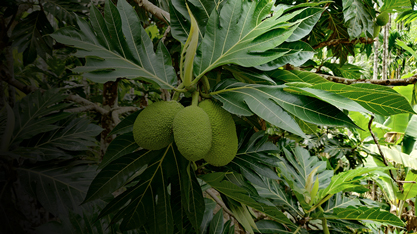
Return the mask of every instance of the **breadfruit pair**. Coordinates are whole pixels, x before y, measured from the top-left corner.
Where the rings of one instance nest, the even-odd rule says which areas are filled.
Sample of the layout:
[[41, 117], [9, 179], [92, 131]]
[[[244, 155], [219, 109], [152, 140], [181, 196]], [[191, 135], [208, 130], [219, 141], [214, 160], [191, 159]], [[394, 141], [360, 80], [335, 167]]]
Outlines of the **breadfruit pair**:
[[223, 166], [229, 163], [235, 157], [238, 146], [238, 142], [235, 125], [232, 116], [220, 106], [210, 100], [205, 100], [197, 106], [189, 106], [185, 108], [179, 103], [174, 101], [166, 102], [158, 102], [150, 105], [139, 114], [134, 124], [133, 130], [135, 141], [142, 147], [146, 149], [155, 150], [160, 149], [169, 145], [174, 140], [181, 154], [189, 160], [195, 161], [203, 158], [210, 164], [216, 166]]

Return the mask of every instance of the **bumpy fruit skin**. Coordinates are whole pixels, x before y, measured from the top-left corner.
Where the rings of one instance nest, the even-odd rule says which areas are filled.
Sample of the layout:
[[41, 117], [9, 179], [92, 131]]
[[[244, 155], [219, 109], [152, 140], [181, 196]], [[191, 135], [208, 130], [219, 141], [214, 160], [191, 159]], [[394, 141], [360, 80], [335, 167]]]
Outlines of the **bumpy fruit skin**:
[[157, 150], [166, 147], [174, 140], [172, 126], [174, 118], [177, 113], [184, 108], [181, 104], [175, 101], [160, 101], [147, 106], [144, 110], [140, 112], [133, 126], [133, 133], [135, 141], [140, 146], [145, 149], [153, 150]]
[[210, 121], [208, 116], [205, 111], [201, 108], [197, 106], [189, 106], [178, 112], [174, 119], [173, 123], [173, 127], [174, 139], [180, 153], [187, 159], [191, 161], [196, 161], [201, 159], [207, 154], [211, 147], [212, 137], [212, 133]]
[[236, 131], [236, 127], [231, 114], [218, 105], [209, 99], [202, 101], [199, 105], [207, 114], [209, 118], [211, 124], [212, 134], [212, 145], [208, 153], [204, 157], [205, 161], [214, 166], [222, 166], [226, 165], [231, 161], [232, 161], [236, 154], [238, 149], [238, 139]]
[[380, 26], [384, 26], [388, 23], [389, 19], [389, 16], [387, 12], [382, 12], [381, 15], [380, 13], [376, 19], [376, 24]]

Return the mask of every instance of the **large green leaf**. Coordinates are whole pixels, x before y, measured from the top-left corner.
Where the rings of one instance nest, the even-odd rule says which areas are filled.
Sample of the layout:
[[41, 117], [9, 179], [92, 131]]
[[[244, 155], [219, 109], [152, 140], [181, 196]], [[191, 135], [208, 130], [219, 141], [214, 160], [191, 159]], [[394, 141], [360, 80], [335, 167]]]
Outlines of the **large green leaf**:
[[[343, 1], [332, 2], [320, 19], [321, 27], [325, 28], [326, 31], [330, 29], [330, 33], [329, 37], [324, 37], [320, 34], [323, 32], [319, 32], [317, 43], [326, 41], [339, 40], [346, 40], [350, 39], [347, 27], [344, 23], [344, 19], [343, 12], [340, 10], [343, 9]], [[354, 54], [354, 44], [335, 43], [337, 44], [326, 47], [331, 51], [333, 56], [340, 59], [340, 64], [344, 64], [347, 60], [348, 54]]]
[[300, 211], [296, 200], [292, 198], [292, 195], [285, 191], [285, 188], [279, 184], [276, 180], [269, 179], [265, 179], [265, 186], [260, 186], [254, 185], [259, 195], [264, 198], [269, 199], [275, 206], [279, 207], [284, 210], [295, 216], [303, 216], [303, 212]]
[[107, 195], [112, 193], [118, 189], [128, 181], [138, 170], [142, 169], [151, 162], [153, 158], [157, 157], [161, 153], [158, 151], [154, 151], [142, 150], [137, 152], [126, 155], [115, 160], [110, 164], [103, 168], [92, 182], [85, 198], [84, 203], [107, 196]]
[[276, 84], [274, 80], [273, 80], [263, 72], [261, 72], [255, 69], [251, 68], [240, 67], [238, 66], [233, 65], [229, 66], [224, 66], [223, 69], [225, 69], [231, 72], [236, 80], [237, 80], [244, 83], [257, 84], [270, 84], [274, 85]]
[[394, 226], [403, 227], [404, 224], [401, 219], [387, 211], [379, 209], [379, 207], [371, 208], [363, 206], [359, 207], [354, 207], [350, 206], [345, 208], [335, 208], [333, 214], [329, 215], [325, 214], [323, 218], [330, 219], [334, 219], [357, 220], [367, 220], [377, 222]]
[[290, 43], [286, 42], [280, 45], [275, 49], [270, 50], [275, 51], [281, 53], [286, 51], [290, 51], [283, 56], [267, 63], [255, 67], [264, 71], [269, 71], [274, 70], [285, 65], [286, 64], [290, 64], [297, 67], [300, 66], [313, 57], [315, 53], [314, 49], [308, 44], [302, 41], [298, 41]]
[[248, 139], [243, 139], [243, 143], [244, 142], [237, 152], [236, 156], [231, 163], [231, 167], [236, 165], [239, 169], [238, 171], [250, 181], [253, 183], [259, 183], [263, 184], [261, 176], [263, 176], [274, 179], [278, 179], [277, 173], [271, 168], [279, 162], [277, 157], [268, 153], [275, 153], [279, 152], [277, 146], [270, 142], [264, 131], [259, 131], [250, 136], [251, 131], [246, 137]]
[[263, 233], [273, 233], [273, 234], [277, 233], [281, 233], [285, 234], [286, 233], [290, 234], [295, 233], [299, 233], [301, 234], [308, 233], [308, 231], [304, 229], [300, 229], [296, 231], [298, 232], [290, 231], [285, 227], [285, 226], [278, 222], [276, 222], [272, 220], [266, 220], [264, 219], [257, 222], [256, 223], [259, 233], [265, 234]]
[[331, 177], [331, 184], [324, 189], [318, 192], [318, 196], [319, 200], [325, 197], [326, 196], [335, 194], [343, 191], [349, 189], [358, 188], [363, 186], [356, 183], [355, 182], [362, 178], [361, 176], [367, 173], [375, 172], [380, 171], [384, 171], [392, 168], [384, 167], [362, 168], [364, 167], [360, 168], [357, 168], [347, 171], [338, 174]]
[[294, 42], [300, 40], [305, 37], [309, 35], [313, 28], [316, 24], [320, 18], [324, 10], [323, 8], [313, 7], [306, 9], [292, 19], [291, 20], [292, 22], [300, 20], [301, 21], [299, 26], [295, 29], [293, 33], [286, 41], [289, 42]]
[[411, 8], [412, 7], [411, 2], [413, 1], [407, 0], [383, 0], [384, 3], [380, 9], [381, 13], [383, 11], [387, 11], [391, 12], [395, 10], [401, 12]]
[[291, 152], [284, 148], [285, 158], [279, 165], [278, 163], [278, 168], [284, 177], [288, 181], [292, 181], [293, 184], [299, 188], [303, 189], [306, 188], [309, 181], [309, 175], [313, 176], [311, 181], [315, 181], [318, 177], [319, 187], [322, 188], [327, 187], [330, 183], [330, 179], [333, 175], [333, 170], [326, 170], [326, 161], [320, 161], [317, 156], [310, 156], [309, 152], [305, 149], [301, 147], [295, 147]]
[[209, 234], [222, 234], [223, 230], [223, 209], [220, 209], [214, 216], [210, 223], [209, 228]]
[[290, 37], [293, 32], [299, 25], [301, 21], [290, 23], [286, 22], [305, 10], [299, 10], [289, 14], [283, 15], [283, 7], [276, 7], [271, 17], [271, 8], [274, 4], [268, 0], [254, 1], [249, 1], [231, 0], [224, 3], [221, 9], [212, 12], [209, 19], [204, 37], [200, 46], [198, 52], [195, 62], [194, 72], [198, 78], [214, 68], [222, 65], [231, 63], [247, 67], [260, 65], [276, 59], [287, 52], [279, 53], [267, 51], [281, 44]]
[[329, 81], [317, 74], [311, 72], [307, 72], [294, 70], [287, 71], [289, 70], [275, 70], [268, 73], [272, 78], [284, 81], [285, 82], [303, 82], [311, 84], [327, 83]]
[[123, 156], [131, 153], [137, 149], [139, 148], [139, 147], [135, 141], [132, 132], [128, 132], [117, 137], [110, 143], [107, 149], [102, 161], [99, 166], [100, 169], [104, 168], [115, 160]]
[[341, 95], [326, 91], [311, 88], [307, 87], [303, 88], [294, 87], [290, 86], [292, 84], [290, 83], [287, 84], [291, 87], [285, 89], [285, 91], [289, 91], [293, 92], [297, 94], [313, 97], [319, 99], [320, 99], [333, 105], [341, 109], [345, 109], [345, 110], [369, 113], [369, 111], [364, 108], [356, 102], [352, 100]]
[[346, 23], [349, 35], [352, 38], [356, 38], [360, 36], [362, 32], [369, 36], [373, 36], [374, 32], [374, 23], [372, 20], [375, 16], [375, 11], [373, 7], [367, 4], [360, 0], [347, 0], [343, 2], [343, 9], [344, 19]]
[[323, 90], [339, 94], [357, 102], [361, 105], [366, 109], [376, 114], [382, 115], [384, 116], [393, 115], [401, 113], [410, 113], [414, 114], [414, 112], [406, 98], [390, 88], [382, 86], [364, 83], [359, 83], [350, 85], [346, 85], [337, 83], [327, 82], [329, 83], [322, 83], [314, 85], [311, 88]]
[[103, 201], [98, 201], [98, 203], [92, 203], [80, 206], [87, 192], [88, 186], [96, 174], [97, 166], [86, 165], [85, 162], [74, 162], [74, 166], [65, 162], [60, 164], [39, 164], [35, 166], [21, 167], [17, 169], [18, 175], [27, 190], [36, 197], [42, 206], [48, 211], [57, 216], [67, 216], [69, 210], [78, 214], [82, 214], [82, 212], [87, 211], [91, 212], [95, 205], [96, 204], [103, 204]]
[[[120, 226], [121, 230], [128, 230], [142, 227], [152, 233], [173, 233], [174, 224], [178, 226], [185, 225], [185, 223], [178, 223], [177, 217], [181, 217], [190, 221], [194, 228], [198, 231], [202, 219], [204, 207], [204, 202], [201, 190], [193, 171], [189, 169], [189, 162], [183, 158], [172, 144], [167, 147], [157, 151], [150, 151], [144, 150], [128, 155], [122, 157], [107, 166], [99, 173], [90, 187], [88, 199], [96, 197], [100, 197], [119, 187], [123, 184], [134, 174], [134, 177], [127, 190], [114, 199], [100, 212], [100, 218], [111, 213], [116, 213], [112, 221], [114, 224], [123, 218]], [[184, 212], [186, 216], [181, 216]]]
[[67, 119], [60, 121], [56, 124], [57, 129], [47, 132], [39, 134], [24, 142], [16, 149], [12, 151], [14, 153], [27, 156], [32, 156], [38, 160], [43, 161], [49, 160], [57, 158], [64, 159], [68, 159], [74, 157], [70, 152], [82, 151], [86, 151], [97, 145], [95, 137], [104, 129], [94, 124], [91, 124], [89, 120], [85, 118], [67, 118]]
[[364, 70], [360, 67], [352, 64], [346, 63], [341, 66], [338, 64], [327, 62], [323, 64], [325, 65], [324, 66], [328, 68], [332, 71], [335, 76], [337, 76], [349, 79], [360, 79], [363, 71]]
[[74, 25], [76, 24], [76, 20], [75, 13], [80, 14], [81, 14], [89, 9], [85, 6], [90, 2], [87, 0], [79, 0], [81, 1], [75, 0], [45, 0], [44, 2], [43, 0], [43, 5], [44, 9], [50, 13], [62, 22], [63, 22]]
[[60, 29], [51, 35], [55, 39], [59, 42], [65, 44], [78, 48], [77, 56], [86, 57], [86, 65], [82, 67], [77, 67], [74, 71], [81, 72], [85, 72], [84, 76], [95, 82], [104, 83], [108, 81], [115, 81], [117, 78], [122, 77], [133, 79], [140, 79], [158, 84], [161, 88], [172, 89], [176, 84], [176, 77], [175, 72], [171, 64], [171, 59], [168, 51], [162, 43], [159, 44], [155, 54], [153, 49], [153, 45], [148, 35], [142, 27], [135, 11], [125, 0], [119, 0], [117, 9], [110, 0], [106, 0], [104, 18], [99, 11], [93, 5], [90, 9], [90, 24], [79, 18], [77, 20], [80, 30], [70, 27], [65, 27]]
[[413, 115], [409, 121], [406, 129], [404, 139], [402, 143], [403, 145], [403, 152], [406, 153], [410, 154], [414, 149], [415, 144], [417, 140], [417, 115]]
[[205, 208], [203, 218], [201, 224], [200, 230], [201, 232], [199, 233], [205, 234], [208, 227], [214, 215], [213, 212], [217, 205], [217, 203], [211, 199], [207, 198], [204, 198], [205, 204]]
[[339, 208], [345, 208], [349, 206], [360, 206], [361, 204], [358, 198], [354, 197], [348, 197], [346, 196], [342, 193], [337, 193], [337, 194], [328, 200], [323, 208], [324, 212], [329, 213], [333, 211], [334, 209]]
[[214, 173], [208, 174], [201, 176], [204, 181], [221, 193], [229, 198], [246, 205], [266, 214], [271, 218], [284, 224], [291, 228], [296, 228], [295, 224], [284, 215], [277, 207], [273, 206], [269, 206], [259, 202], [253, 199], [246, 190], [240, 187], [229, 181], [225, 180], [224, 181], [225, 173], [218, 172]]
[[61, 127], [53, 124], [65, 118], [68, 118], [70, 114], [59, 112], [69, 106], [71, 104], [59, 103], [67, 97], [57, 89], [49, 89], [43, 93], [39, 90], [25, 97], [14, 107], [14, 111], [16, 122], [13, 135], [10, 141], [10, 145], [15, 147], [23, 141], [23, 140], [28, 139], [38, 134], [54, 130]]
[[44, 11], [33, 11], [17, 24], [13, 31], [12, 36], [13, 43], [12, 46], [18, 48], [18, 52], [23, 52], [23, 58], [24, 64], [28, 64], [33, 62], [37, 57], [38, 55], [46, 61], [46, 55], [52, 53], [52, 47], [53, 39], [47, 34], [53, 33], [54, 30], [46, 16]]
[[[403, 166], [417, 170], [417, 157], [410, 154], [411, 155], [401, 152], [401, 149], [394, 147], [390, 147], [381, 145], [380, 148], [387, 160], [393, 162], [400, 164], [404, 165]], [[379, 154], [379, 152], [378, 147], [374, 144], [370, 144], [365, 147], [368, 149], [372, 152]]]
[[307, 122], [316, 124], [325, 125], [337, 126], [356, 127], [356, 125], [342, 112], [337, 108], [321, 100], [308, 97], [295, 95], [282, 90], [287, 86], [271, 86], [252, 84], [247, 84], [236, 82], [232, 80], [225, 80], [216, 87], [214, 92], [211, 93], [213, 97], [224, 103], [223, 108], [234, 114], [248, 116], [254, 113], [269, 122], [278, 127], [301, 136], [305, 136], [294, 119], [286, 112], [288, 112]]
[[209, 0], [187, 0], [189, 1], [172, 0], [170, 6], [170, 22], [171, 30], [173, 37], [179, 41], [184, 45], [187, 40], [191, 24], [190, 23], [190, 18], [186, 6], [186, 1], [188, 4], [194, 16], [198, 16], [196, 19], [200, 30], [200, 34], [201, 38], [204, 35], [206, 26], [209, 18], [215, 6], [215, 1]]
[[416, 183], [405, 183], [403, 186], [403, 190], [402, 194], [403, 196], [398, 199], [400, 199], [404, 200], [412, 198], [417, 196], [417, 171], [412, 169], [410, 169], [407, 174], [405, 181], [413, 181]]
[[123, 119], [122, 120], [119, 124], [115, 126], [109, 134], [110, 135], [118, 134], [122, 134], [130, 132], [132, 132], [133, 128], [133, 125], [137, 117], [142, 110], [142, 109], [140, 110], [135, 112], [129, 115]]

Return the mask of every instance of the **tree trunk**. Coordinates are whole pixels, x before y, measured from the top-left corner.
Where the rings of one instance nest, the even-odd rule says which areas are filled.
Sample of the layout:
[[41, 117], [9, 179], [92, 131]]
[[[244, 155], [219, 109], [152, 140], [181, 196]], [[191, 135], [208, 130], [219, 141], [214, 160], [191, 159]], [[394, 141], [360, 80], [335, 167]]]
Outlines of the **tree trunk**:
[[373, 79], [376, 80], [378, 79], [378, 67], [379, 63], [378, 62], [379, 46], [379, 41], [378, 37], [377, 37], [374, 43], [374, 53], [373, 70]]
[[388, 41], [389, 36], [390, 22], [388, 22], [383, 28], [384, 32], [383, 37], [384, 35], [383, 46], [383, 55], [382, 60], [383, 66], [382, 75], [382, 79], [384, 80], [388, 79], [389, 75], [388, 66], [389, 62]]
[[108, 146], [113, 139], [113, 137], [108, 135], [114, 127], [114, 122], [112, 118], [112, 114], [111, 110], [117, 107], [118, 101], [118, 85], [117, 81], [115, 82], [109, 82], [111, 81], [107, 82], [103, 85], [103, 108], [110, 111], [107, 115], [102, 115], [101, 120], [101, 127], [104, 129], [101, 134], [100, 151], [100, 160], [102, 159], [105, 153]]

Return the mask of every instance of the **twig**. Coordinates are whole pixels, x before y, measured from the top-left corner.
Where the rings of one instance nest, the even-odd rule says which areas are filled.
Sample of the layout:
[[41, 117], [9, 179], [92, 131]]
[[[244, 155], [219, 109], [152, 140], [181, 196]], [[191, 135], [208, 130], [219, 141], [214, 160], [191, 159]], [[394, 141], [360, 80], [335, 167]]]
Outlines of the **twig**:
[[352, 45], [356, 44], [360, 42], [361, 43], [370, 44], [374, 42], [374, 39], [372, 38], [361, 37], [355, 40], [345, 39], [335, 39], [320, 43], [313, 47], [313, 49], [316, 49], [328, 46], [333, 46], [339, 44], [352, 44]]
[[[377, 146], [379, 152], [382, 158], [385, 165], [388, 166], [389, 166], [388, 162], [385, 157], [379, 143], [378, 142], [375, 135], [372, 130], [372, 124], [374, 117], [375, 116], [371, 116], [371, 118], [368, 124], [368, 128], [374, 141]], [[394, 176], [392, 172], [392, 170], [389, 170], [391, 178], [398, 184], [401, 189], [402, 187], [402, 183], [417, 183], [414, 181], [403, 181], [397, 180]]]
[[235, 218], [235, 216], [233, 214], [223, 202], [223, 201], [220, 200], [212, 190], [212, 188], [208, 189], [205, 192], [211, 196], [216, 202], [218, 204], [222, 207], [224, 211], [230, 215], [231, 217]]
[[170, 18], [170, 14], [162, 9], [154, 5], [154, 4], [147, 0], [135, 0], [138, 4], [141, 7], [147, 11], [154, 15], [159, 19], [169, 24]]
[[172, 27], [168, 26], [164, 33], [163, 38], [162, 36], [161, 41], [163, 44], [165, 40], [166, 40], [167, 36], [169, 33], [171, 29], [171, 28]]

